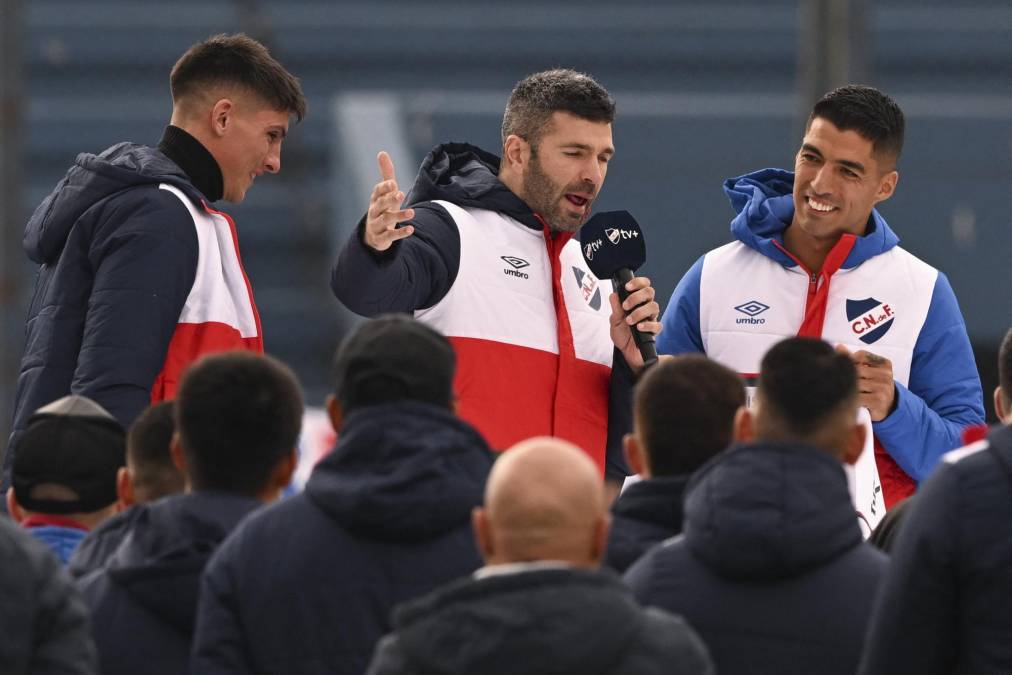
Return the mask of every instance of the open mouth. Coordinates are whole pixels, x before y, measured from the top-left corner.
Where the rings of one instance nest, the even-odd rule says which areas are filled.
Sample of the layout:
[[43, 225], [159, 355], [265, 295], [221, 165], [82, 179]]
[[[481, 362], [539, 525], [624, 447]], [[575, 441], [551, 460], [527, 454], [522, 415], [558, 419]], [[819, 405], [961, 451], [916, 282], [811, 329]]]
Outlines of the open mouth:
[[565, 197], [567, 201], [574, 205], [578, 207], [584, 207], [588, 204], [590, 200], [588, 198], [573, 194], [566, 194]]
[[806, 197], [806, 201], [809, 207], [818, 212], [827, 213], [838, 209], [832, 205], [815, 199], [811, 197]]

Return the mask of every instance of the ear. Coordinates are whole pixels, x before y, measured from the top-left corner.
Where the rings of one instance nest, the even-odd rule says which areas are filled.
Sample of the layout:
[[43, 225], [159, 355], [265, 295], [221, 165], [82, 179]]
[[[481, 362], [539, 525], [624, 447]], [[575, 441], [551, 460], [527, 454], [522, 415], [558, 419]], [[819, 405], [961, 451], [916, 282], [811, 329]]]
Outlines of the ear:
[[734, 442], [749, 442], [755, 439], [755, 423], [754, 416], [751, 410], [743, 406], [736, 411], [733, 424], [733, 433], [732, 437]]
[[13, 487], [9, 487], [6, 494], [6, 503], [8, 513], [13, 521], [20, 524], [25, 518], [25, 514], [18, 503], [15, 496]]
[[474, 507], [471, 512], [472, 518], [472, 528], [474, 532], [476, 544], [483, 559], [487, 562], [494, 557], [495, 553], [494, 544], [487, 517], [485, 510], [481, 507]]
[[132, 475], [128, 466], [123, 466], [118, 469], [116, 483], [118, 502], [118, 510], [124, 510], [135, 504], [136, 500], [132, 482]]
[[866, 441], [866, 427], [862, 424], [858, 423], [853, 425], [849, 431], [842, 459], [843, 464], [854, 465], [862, 455]]
[[290, 483], [298, 465], [298, 452], [295, 447], [285, 457], [280, 460], [276, 466], [272, 475], [272, 484], [276, 489], [279, 495]]
[[878, 190], [875, 197], [876, 204], [890, 198], [894, 193], [898, 183], [898, 172], [894, 170], [888, 173], [881, 179]]
[[190, 492], [191, 486], [191, 482], [187, 468], [187, 462], [185, 453], [182, 447], [179, 433], [177, 429], [173, 434], [170, 444], [170, 457], [174, 466], [184, 478], [184, 492]]
[[637, 437], [634, 433], [626, 433], [623, 438], [623, 446], [625, 458], [628, 466], [634, 473], [639, 475], [646, 480], [651, 477], [649, 467]]
[[217, 137], [223, 137], [232, 124], [232, 119], [235, 109], [235, 103], [230, 99], [224, 98], [218, 100], [211, 109], [211, 126], [212, 134]]
[[343, 411], [337, 398], [333, 393], [327, 396], [325, 404], [327, 413], [332, 427], [336, 433], [340, 433], [341, 428], [343, 424]]
[[530, 158], [530, 145], [526, 140], [515, 134], [511, 134], [506, 138], [503, 148], [503, 158], [504, 162], [509, 169], [520, 175]]
[[599, 566], [603, 560], [606, 552], [608, 539], [611, 526], [611, 515], [604, 512], [596, 525], [591, 553], [590, 560], [595, 566]]
[[993, 395], [995, 412], [999, 420], [1004, 423], [1010, 411], [1007, 409], [1000, 385], [995, 390]]

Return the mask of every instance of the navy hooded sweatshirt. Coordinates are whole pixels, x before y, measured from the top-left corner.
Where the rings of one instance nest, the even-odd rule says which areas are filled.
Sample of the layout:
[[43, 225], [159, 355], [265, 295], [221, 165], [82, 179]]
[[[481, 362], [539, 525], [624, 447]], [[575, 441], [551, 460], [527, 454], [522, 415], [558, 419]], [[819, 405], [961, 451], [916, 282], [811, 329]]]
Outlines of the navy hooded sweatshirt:
[[625, 577], [640, 602], [680, 614], [700, 633], [720, 674], [852, 674], [856, 670], [875, 592], [888, 564], [886, 556], [864, 542], [848, 491], [845, 473], [839, 462], [827, 453], [805, 445], [763, 442], [733, 446], [696, 472], [686, 492], [684, 535], [650, 551], [629, 570]]
[[255, 499], [224, 493], [207, 491], [173, 496], [131, 509], [131, 518], [120, 543], [103, 568], [77, 581], [93, 615], [92, 627], [103, 673], [107, 675], [144, 673], [150, 675], [186, 673], [195, 621], [201, 574], [213, 552], [244, 516], [263, 504]]
[[492, 454], [478, 432], [445, 409], [420, 403], [407, 402], [366, 407], [352, 412], [344, 421], [335, 450], [315, 467], [304, 492], [259, 512], [235, 532], [210, 562], [203, 584], [192, 670], [204, 674], [223, 673], [362, 674], [377, 642], [390, 629], [389, 614], [394, 606], [475, 570], [481, 563], [470, 526], [471, 509], [482, 503], [485, 482], [492, 463]]

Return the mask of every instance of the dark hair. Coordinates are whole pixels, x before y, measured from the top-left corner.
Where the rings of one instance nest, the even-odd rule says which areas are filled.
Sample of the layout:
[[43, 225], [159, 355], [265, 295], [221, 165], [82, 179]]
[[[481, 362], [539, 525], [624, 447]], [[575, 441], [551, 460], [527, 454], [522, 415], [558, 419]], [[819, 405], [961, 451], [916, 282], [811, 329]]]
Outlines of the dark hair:
[[799, 436], [807, 436], [820, 429], [828, 419], [845, 405], [855, 400], [858, 394], [856, 369], [848, 355], [836, 351], [825, 341], [809, 338], [788, 338], [773, 346], [762, 359], [758, 381], [758, 394], [761, 414], [768, 415], [781, 427], [780, 431]]
[[1006, 402], [1012, 403], [1012, 329], [1009, 329], [1004, 338], [999, 349], [999, 360], [998, 367], [1000, 388]]
[[279, 461], [290, 453], [296, 445], [301, 425], [303, 406], [299, 384], [289, 368], [274, 358], [249, 352], [235, 351], [204, 357], [185, 372], [177, 394], [175, 420], [187, 464], [187, 471], [193, 488], [199, 490], [213, 489], [255, 497], [266, 488], [271, 473]]
[[530, 75], [517, 83], [512, 92], [504, 114], [501, 131], [503, 144], [509, 135], [517, 135], [535, 147], [548, 126], [554, 112], [566, 112], [583, 119], [595, 122], [612, 123], [615, 115], [615, 102], [607, 90], [588, 75], [569, 69], [554, 69]]
[[666, 360], [649, 370], [637, 385], [635, 395], [635, 410], [637, 431], [648, 455], [651, 474], [656, 477], [691, 473], [731, 443], [735, 413], [746, 401], [744, 383], [731, 369], [701, 355], [685, 355]]
[[848, 85], [836, 89], [824, 95], [815, 105], [809, 118], [807, 126], [817, 117], [827, 120], [843, 131], [852, 130], [872, 143], [875, 152], [885, 154], [894, 161], [900, 157], [904, 140], [905, 121], [903, 112], [891, 97], [874, 88], [860, 85]]
[[168, 495], [182, 492], [184, 488], [184, 478], [171, 460], [170, 445], [175, 428], [174, 415], [174, 403], [169, 400], [149, 406], [135, 421], [127, 434], [126, 453], [136, 500], [141, 503], [149, 502]]
[[177, 61], [170, 74], [170, 85], [173, 101], [177, 102], [206, 88], [218, 85], [232, 85], [242, 87], [258, 97], [276, 110], [293, 113], [300, 122], [306, 114], [306, 102], [299, 81], [274, 59], [263, 44], [243, 34], [228, 35], [220, 34], [192, 46]]
[[452, 347], [446, 338], [428, 326], [405, 314], [389, 314], [380, 316], [359, 326], [343, 341], [336, 354], [334, 366], [334, 391], [345, 415], [362, 407], [409, 401], [451, 408], [453, 403], [453, 386], [456, 358]]

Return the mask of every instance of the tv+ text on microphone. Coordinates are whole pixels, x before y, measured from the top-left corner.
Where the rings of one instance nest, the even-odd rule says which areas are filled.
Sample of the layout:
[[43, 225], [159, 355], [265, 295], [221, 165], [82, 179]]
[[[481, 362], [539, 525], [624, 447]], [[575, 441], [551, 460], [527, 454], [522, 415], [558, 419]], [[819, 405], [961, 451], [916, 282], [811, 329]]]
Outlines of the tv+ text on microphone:
[[[597, 213], [580, 228], [581, 249], [586, 263], [592, 273], [600, 279], [611, 279], [620, 301], [624, 302], [629, 295], [626, 284], [634, 278], [633, 272], [645, 262], [646, 257], [644, 237], [639, 224], [626, 210]], [[654, 333], [642, 332], [635, 326], [631, 326], [632, 335], [643, 359], [645, 368], [655, 365], [657, 358]]]

